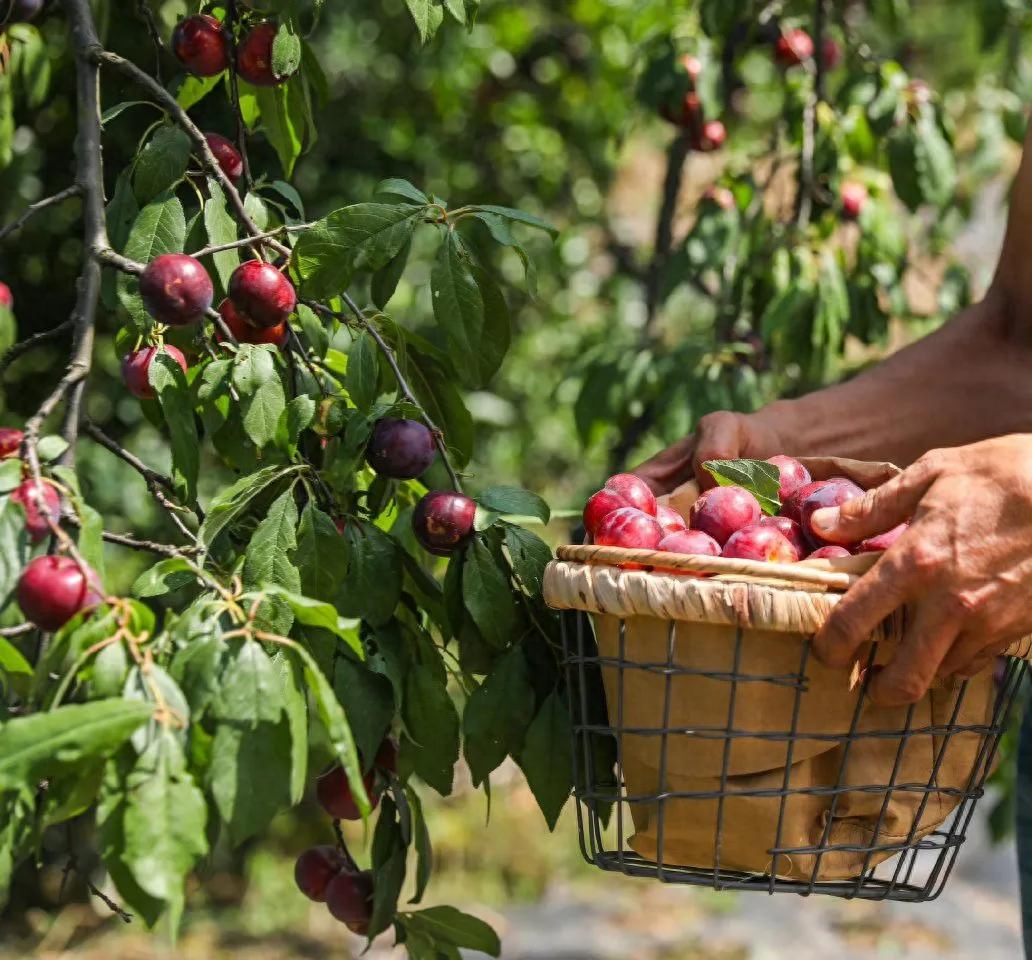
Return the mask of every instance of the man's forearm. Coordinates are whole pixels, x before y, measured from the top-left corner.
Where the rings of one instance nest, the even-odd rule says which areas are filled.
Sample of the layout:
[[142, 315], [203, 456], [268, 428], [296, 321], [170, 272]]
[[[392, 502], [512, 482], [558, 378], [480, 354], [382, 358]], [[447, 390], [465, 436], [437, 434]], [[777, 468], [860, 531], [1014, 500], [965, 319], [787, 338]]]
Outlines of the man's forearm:
[[798, 455], [828, 455], [892, 461], [905, 466], [930, 448], [955, 446], [1015, 432], [1032, 432], [1032, 337], [1026, 317], [1015, 316], [1017, 301], [997, 287], [980, 303], [961, 314], [938, 331], [850, 381], [797, 399], [777, 402], [754, 415], [773, 424], [787, 443], [786, 452]]

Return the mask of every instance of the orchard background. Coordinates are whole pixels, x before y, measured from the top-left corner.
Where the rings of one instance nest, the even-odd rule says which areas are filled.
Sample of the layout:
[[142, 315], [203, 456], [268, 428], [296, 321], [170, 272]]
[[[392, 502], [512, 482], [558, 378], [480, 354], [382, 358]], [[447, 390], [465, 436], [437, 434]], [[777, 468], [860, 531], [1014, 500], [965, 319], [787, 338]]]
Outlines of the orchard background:
[[[341, 838], [358, 866], [372, 871], [371, 915], [356, 925], [395, 932], [412, 958], [499, 949], [489, 919], [510, 944], [547, 914], [548, 895], [571, 884], [604, 906], [620, 884], [577, 868], [567, 798], [566, 689], [557, 668], [555, 620], [537, 595], [549, 545], [568, 539], [575, 509], [606, 475], [688, 432], [701, 414], [720, 408], [748, 409], [847, 375], [939, 324], [985, 287], [1002, 223], [1001, 206], [1024, 129], [1032, 75], [1023, 46], [1032, 18], [1028, 0], [672, 3], [669, 0], [49, 0], [29, 23], [7, 23], [0, 43], [0, 279], [10, 287], [14, 309], [0, 308], [3, 426], [26, 431], [21, 447], [0, 465], [0, 931], [12, 950], [150, 950], [178, 932], [184, 954], [325, 951], [362, 942], [293, 883], [293, 858]], [[301, 301], [283, 345], [235, 344], [213, 315], [162, 332], [143, 305], [139, 273], [156, 255], [219, 249], [201, 256], [219, 307], [238, 263], [260, 257], [284, 268]], [[33, 548], [97, 570], [108, 603], [48, 636], [27, 626], [12, 594]], [[740, 902], [672, 891], [628, 889], [659, 913], [687, 906], [693, 928], [656, 945], [656, 916], [631, 930], [640, 956], [750, 956], [752, 942], [707, 943], [700, 931]], [[417, 480], [376, 474], [365, 460], [373, 424], [391, 416], [431, 423], [437, 456]], [[424, 550], [412, 529], [412, 512], [426, 491], [459, 488], [479, 500], [476, 522], [460, 549], [443, 561]], [[170, 48], [177, 23], [203, 10], [240, 46], [241, 68], [191, 79]], [[314, 796], [319, 773], [340, 763], [360, 815], [364, 783], [376, 808], [336, 831]], [[919, 949], [929, 931], [894, 927], [891, 917], [834, 913], [847, 943], [858, 915], [863, 935]], [[128, 390], [119, 366], [125, 354], [164, 339], [186, 356], [187, 372], [166, 358]], [[271, 73], [243, 76], [251, 29], [275, 21]], [[245, 146], [246, 168], [228, 174], [202, 144], [206, 132]], [[41, 478], [62, 502], [28, 516], [17, 489]], [[558, 926], [583, 948], [587, 930], [621, 909], [568, 915]], [[1005, 765], [991, 827], [1002, 836], [1010, 819]], [[370, 767], [386, 736], [400, 745], [397, 761]], [[545, 898], [544, 914], [520, 914], [513, 904]], [[0, 0], [6, 18], [42, 5]], [[1013, 903], [995, 926], [1013, 935]]]

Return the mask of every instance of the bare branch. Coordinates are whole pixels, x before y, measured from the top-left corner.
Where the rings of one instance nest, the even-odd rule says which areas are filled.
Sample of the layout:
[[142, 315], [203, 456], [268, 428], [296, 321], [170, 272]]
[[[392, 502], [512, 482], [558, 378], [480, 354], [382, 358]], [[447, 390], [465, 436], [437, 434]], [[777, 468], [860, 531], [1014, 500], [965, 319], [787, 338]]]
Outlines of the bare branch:
[[28, 206], [20, 216], [9, 224], [0, 229], [0, 241], [4, 240], [9, 235], [21, 229], [33, 216], [45, 210], [81, 193], [81, 188], [77, 183], [49, 197], [40, 200]]
[[137, 17], [145, 23], [156, 53], [155, 60], [155, 76], [159, 83], [163, 83], [162, 56], [166, 46], [158, 29], [154, 14], [147, 0], [137, 0], [137, 7], [136, 11]]
[[282, 225], [272, 230], [264, 232], [235, 241], [203, 248], [191, 254], [194, 258], [199, 258], [216, 253], [245, 246], [251, 246], [257, 242], [271, 239], [286, 233], [303, 231], [311, 228], [315, 223], [306, 223], [291, 225]]
[[12, 346], [0, 359], [0, 375], [18, 358], [39, 346], [58, 338], [66, 332], [74, 327], [74, 318], [69, 318], [49, 330], [39, 332]]
[[[242, 158], [244, 185], [249, 192], [253, 182], [249, 160], [247, 142], [247, 135], [240, 104], [239, 84], [236, 70], [230, 69], [229, 73], [231, 102], [237, 125], [237, 148]], [[236, 63], [237, 58], [236, 27], [238, 20], [237, 0], [226, 0], [226, 16], [224, 27], [229, 39], [231, 63]]]
[[35, 628], [35, 624], [26, 622], [15, 626], [0, 628], [0, 637], [9, 638], [14, 638], [32, 632]]

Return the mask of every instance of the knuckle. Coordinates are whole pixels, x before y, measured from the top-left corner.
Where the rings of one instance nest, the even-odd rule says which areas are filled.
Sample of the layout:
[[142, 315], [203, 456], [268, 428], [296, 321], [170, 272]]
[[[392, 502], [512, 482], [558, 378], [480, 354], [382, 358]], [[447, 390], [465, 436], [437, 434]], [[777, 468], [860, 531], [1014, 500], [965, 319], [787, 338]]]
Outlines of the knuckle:
[[896, 680], [890, 689], [897, 701], [905, 703], [914, 703], [920, 700], [927, 691], [928, 685], [921, 677], [913, 674], [906, 674]]
[[919, 540], [910, 545], [904, 565], [913, 573], [924, 579], [928, 579], [942, 568], [943, 555], [936, 545], [926, 540]]
[[949, 598], [949, 604], [953, 614], [967, 619], [981, 613], [987, 600], [982, 592], [971, 590], [961, 590], [953, 593]]

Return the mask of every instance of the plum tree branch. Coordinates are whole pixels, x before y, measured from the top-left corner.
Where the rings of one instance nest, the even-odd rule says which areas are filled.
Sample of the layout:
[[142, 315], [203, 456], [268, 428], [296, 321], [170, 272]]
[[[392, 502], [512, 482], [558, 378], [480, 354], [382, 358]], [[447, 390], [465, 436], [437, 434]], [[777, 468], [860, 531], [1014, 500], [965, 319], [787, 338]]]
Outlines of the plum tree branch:
[[41, 331], [12, 346], [0, 359], [0, 375], [18, 358], [39, 346], [58, 338], [63, 334], [74, 327], [74, 318], [68, 318], [56, 326], [48, 330]]
[[273, 239], [287, 233], [304, 231], [313, 227], [314, 223], [303, 223], [305, 224], [282, 225], [274, 229], [231, 242], [205, 247], [191, 254], [198, 259], [208, 255], [224, 251], [252, 245], [257, 242]]
[[[248, 191], [251, 189], [253, 181], [249, 160], [246, 129], [240, 107], [239, 81], [236, 70], [230, 69], [229, 74], [231, 105], [236, 118], [237, 132], [237, 145], [242, 161], [244, 184]], [[238, 18], [237, 0], [226, 0], [226, 12], [225, 29], [229, 37], [230, 55], [230, 63], [235, 63], [237, 58], [236, 25]]]
[[80, 194], [82, 189], [78, 182], [59, 192], [29, 205], [23, 213], [13, 221], [0, 229], [0, 241], [19, 230], [35, 215], [51, 207]]

